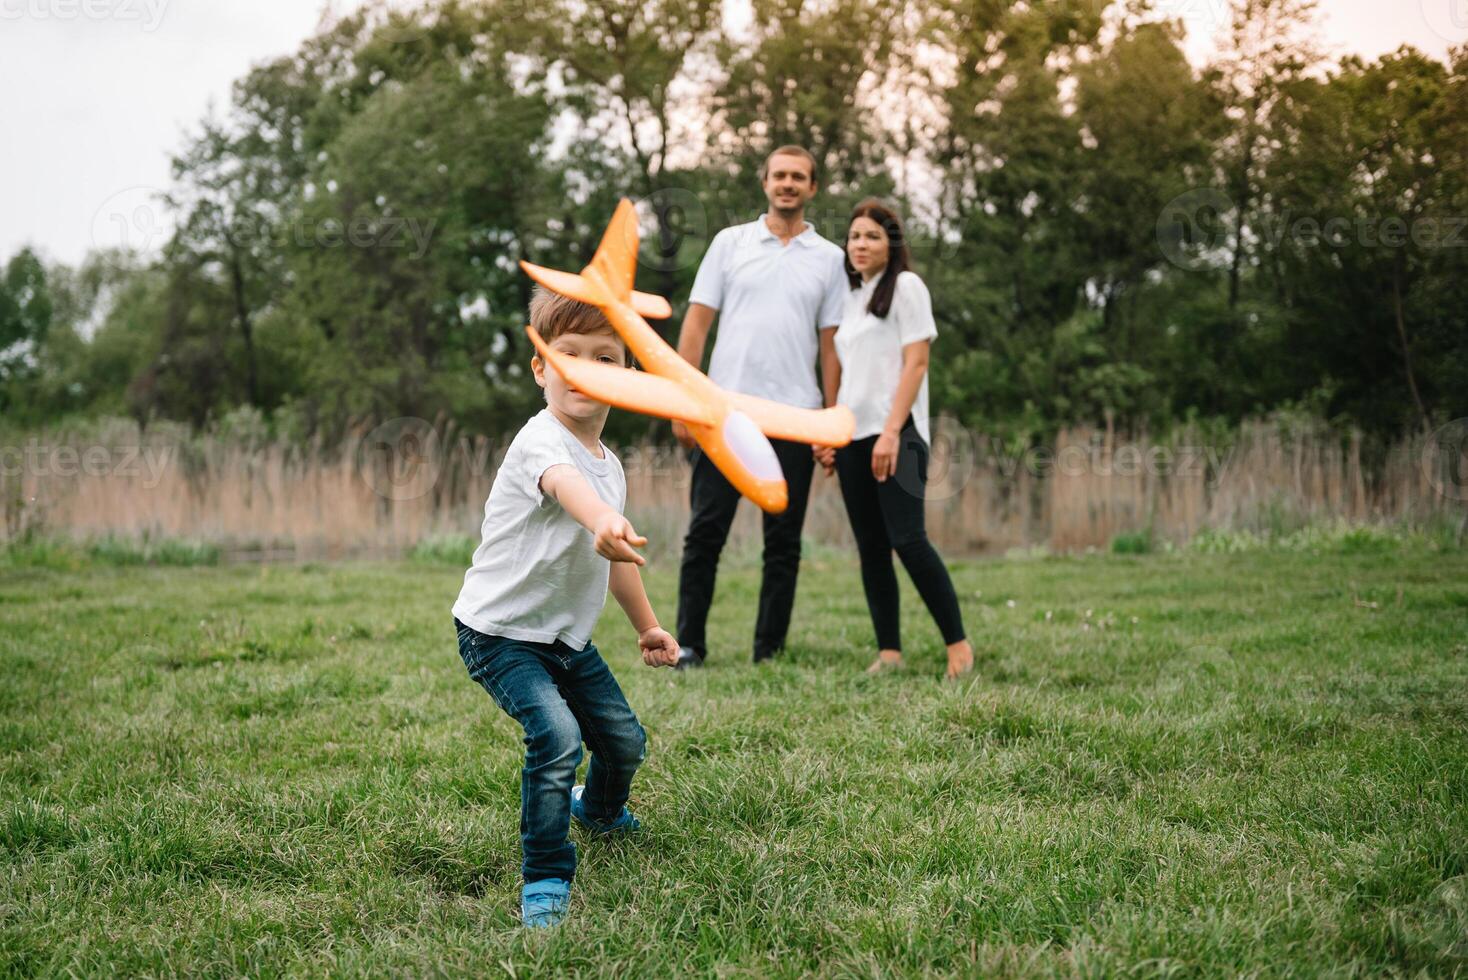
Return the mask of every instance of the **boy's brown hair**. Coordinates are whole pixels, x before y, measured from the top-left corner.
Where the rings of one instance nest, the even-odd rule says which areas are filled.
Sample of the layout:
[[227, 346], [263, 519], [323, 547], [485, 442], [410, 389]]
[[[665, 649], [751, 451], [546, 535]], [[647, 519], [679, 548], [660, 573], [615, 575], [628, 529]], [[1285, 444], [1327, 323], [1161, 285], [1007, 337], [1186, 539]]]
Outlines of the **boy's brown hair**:
[[611, 333], [624, 348], [624, 363], [631, 364], [631, 354], [626, 345], [599, 308], [554, 292], [537, 285], [534, 289], [529, 306], [530, 321], [548, 345], [563, 334], [581, 334]]

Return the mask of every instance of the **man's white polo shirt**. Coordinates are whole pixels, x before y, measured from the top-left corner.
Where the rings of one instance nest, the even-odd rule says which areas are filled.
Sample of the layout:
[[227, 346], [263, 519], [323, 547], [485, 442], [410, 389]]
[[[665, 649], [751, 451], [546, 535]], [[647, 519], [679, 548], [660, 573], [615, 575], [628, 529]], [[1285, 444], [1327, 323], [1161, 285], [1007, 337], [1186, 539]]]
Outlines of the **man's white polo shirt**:
[[764, 215], [752, 222], [726, 228], [716, 234], [700, 265], [689, 300], [719, 310], [718, 332], [708, 371], [711, 379], [724, 388], [804, 408], [820, 408], [823, 402], [815, 371], [819, 348], [818, 329], [839, 326], [849, 285], [844, 269], [844, 249], [820, 236], [810, 223], [786, 245], [768, 228]]

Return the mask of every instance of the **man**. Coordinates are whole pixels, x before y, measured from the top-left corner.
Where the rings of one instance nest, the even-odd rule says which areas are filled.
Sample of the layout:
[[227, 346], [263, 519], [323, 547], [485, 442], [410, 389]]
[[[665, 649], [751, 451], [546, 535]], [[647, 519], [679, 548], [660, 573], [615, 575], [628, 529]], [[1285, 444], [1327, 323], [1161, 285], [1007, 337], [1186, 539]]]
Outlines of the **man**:
[[[834, 404], [837, 383], [834, 339], [847, 290], [843, 248], [822, 238], [804, 218], [804, 210], [817, 192], [816, 158], [801, 146], [781, 146], [770, 154], [759, 171], [769, 210], [755, 221], [727, 228], [716, 234], [698, 270], [677, 347], [682, 358], [701, 367], [707, 337], [717, 315], [722, 318], [707, 374], [722, 387], [804, 408]], [[718, 562], [741, 495], [696, 447], [685, 425], [674, 421], [673, 432], [683, 446], [694, 449], [690, 524], [685, 540], [680, 574], [677, 636], [681, 642], [678, 668], [700, 667], [709, 655], [704, 630], [714, 591]], [[815, 462], [808, 444], [771, 440], [787, 481], [789, 505], [781, 515], [763, 515], [763, 571], [753, 649], [755, 663], [768, 659], [784, 645], [794, 602], [803, 525]], [[823, 378], [818, 387], [815, 366], [819, 355]]]

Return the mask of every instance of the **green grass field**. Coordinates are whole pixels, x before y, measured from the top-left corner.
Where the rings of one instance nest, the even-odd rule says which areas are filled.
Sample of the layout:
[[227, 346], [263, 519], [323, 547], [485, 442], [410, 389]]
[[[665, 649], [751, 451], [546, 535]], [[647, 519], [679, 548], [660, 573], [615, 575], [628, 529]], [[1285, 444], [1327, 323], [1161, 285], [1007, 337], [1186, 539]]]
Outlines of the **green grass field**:
[[[596, 638], [651, 735], [650, 754], [632, 795], [645, 832], [626, 842], [584, 841], [570, 919], [551, 935], [517, 928], [519, 731], [464, 674], [448, 617], [461, 569], [408, 563], [285, 567], [0, 567], [0, 974], [94, 974], [715, 975], [1467, 975], [1468, 958], [1468, 553], [1388, 549], [1368, 553], [1108, 556], [956, 564], [954, 572], [980, 662], [971, 683], [942, 685], [942, 644], [912, 592], [903, 594], [909, 670], [875, 679], [863, 675], [873, 641], [853, 557], [828, 554], [806, 561], [788, 655], [761, 669], [747, 662], [758, 573], [748, 565], [726, 568], [716, 605], [711, 666], [688, 676], [641, 667], [628, 626], [610, 602]], [[673, 623], [676, 567], [665, 562], [647, 577], [661, 619]]]

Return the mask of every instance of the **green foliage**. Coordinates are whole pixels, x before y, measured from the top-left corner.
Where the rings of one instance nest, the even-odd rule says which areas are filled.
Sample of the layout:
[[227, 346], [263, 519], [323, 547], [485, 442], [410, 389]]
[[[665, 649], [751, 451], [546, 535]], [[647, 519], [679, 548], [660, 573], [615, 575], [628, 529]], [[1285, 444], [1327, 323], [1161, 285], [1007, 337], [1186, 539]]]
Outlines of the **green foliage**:
[[[863, 109], [853, 96], [865, 78], [886, 73], [901, 56], [901, 19], [907, 4], [893, 0], [845, 0], [819, 5], [791, 0], [757, 0], [753, 5], [752, 38], [721, 38], [717, 56], [727, 73], [715, 96], [716, 120], [731, 136], [724, 150], [748, 174], [754, 174], [766, 155], [777, 146], [790, 143], [806, 146], [818, 160], [818, 180], [830, 190], [860, 187], [881, 171], [886, 141], [874, 113]], [[845, 230], [822, 226], [821, 233], [838, 238]]]
[[52, 301], [47, 285], [45, 269], [37, 256], [29, 249], [23, 248], [6, 263], [0, 282], [0, 352], [20, 344], [37, 344], [44, 340], [52, 318]]
[[173, 539], [131, 539], [108, 536], [85, 542], [75, 542], [36, 537], [10, 543], [0, 548], [0, 567], [75, 570], [95, 565], [117, 567], [154, 566], [190, 567], [218, 565], [221, 559], [221, 550], [214, 544]]
[[[821, 162], [822, 192], [807, 215], [826, 236], [840, 239], [851, 203], [867, 193], [896, 197], [907, 214], [915, 264], [930, 284], [940, 331], [931, 371], [934, 408], [980, 431], [1020, 439], [1109, 418], [1122, 428], [1160, 431], [1180, 420], [1236, 421], [1292, 404], [1380, 436], [1468, 415], [1468, 52], [1442, 63], [1411, 49], [1330, 64], [1311, 43], [1312, 0], [1234, 0], [1215, 62], [1191, 66], [1177, 25], [1145, 3], [758, 0], [737, 32], [709, 0], [659, 0], [653, 4], [434, 0], [407, 10], [377, 1], [330, 22], [289, 55], [256, 66], [237, 82], [229, 104], [200, 122], [176, 160], [166, 199], [176, 231], [159, 257], [98, 253], [73, 271], [19, 251], [0, 274], [0, 410], [16, 425], [111, 413], [203, 425], [246, 404], [302, 434], [336, 436], [364, 419], [445, 417], [488, 436], [510, 431], [538, 406], [523, 329], [530, 288], [517, 260], [574, 268], [586, 262], [618, 197], [638, 197], [646, 223], [639, 284], [682, 305], [711, 235], [764, 209], [754, 169], [776, 143], [808, 144]], [[615, 412], [608, 438], [629, 441], [667, 426]], [[1170, 208], [1208, 201], [1169, 232]]]
[[19, 383], [37, 372], [36, 352], [46, 341], [53, 317], [53, 304], [45, 269], [38, 257], [29, 248], [22, 248], [5, 265], [0, 276], [0, 411], [9, 412]]
[[1150, 553], [1153, 545], [1151, 532], [1147, 530], [1122, 533], [1113, 537], [1111, 544], [1111, 550], [1114, 554], [1123, 555], [1133, 555]]
[[408, 557], [411, 561], [428, 565], [448, 565], [466, 568], [470, 564], [474, 552], [479, 542], [476, 537], [462, 534], [439, 534], [426, 537], [411, 549]]
[[33, 537], [7, 543], [0, 551], [0, 564], [10, 568], [29, 569], [41, 568], [77, 570], [86, 563], [85, 555], [73, 544], [42, 538]]
[[220, 547], [207, 543], [183, 541], [172, 539], [136, 541], [118, 538], [103, 538], [86, 545], [86, 557], [97, 563], [118, 566], [153, 565], [168, 566], [205, 566], [218, 564], [221, 557]]
[[1305, 552], [1316, 554], [1369, 555], [1405, 551], [1435, 552], [1454, 549], [1456, 544], [1443, 528], [1420, 528], [1354, 523], [1336, 520], [1307, 524], [1287, 532], [1241, 529], [1203, 529], [1190, 539], [1188, 549], [1203, 554], [1233, 554], [1263, 550]]

